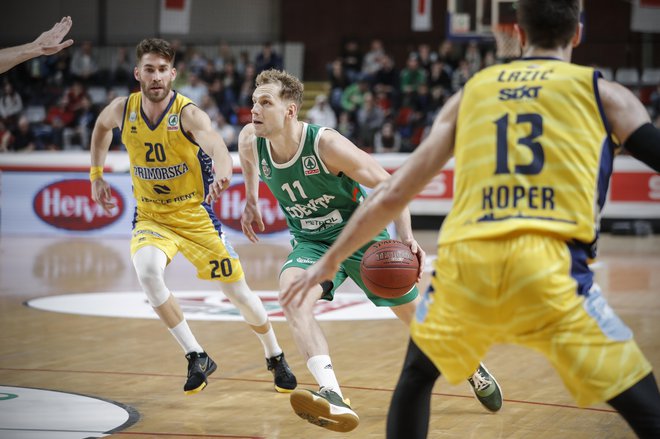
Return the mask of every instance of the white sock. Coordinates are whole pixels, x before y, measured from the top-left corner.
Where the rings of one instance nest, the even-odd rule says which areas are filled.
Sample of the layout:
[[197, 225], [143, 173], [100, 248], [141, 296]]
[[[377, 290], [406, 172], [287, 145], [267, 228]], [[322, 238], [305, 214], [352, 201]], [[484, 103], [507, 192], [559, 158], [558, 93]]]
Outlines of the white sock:
[[320, 387], [329, 387], [343, 398], [343, 396], [334, 372], [330, 358], [328, 355], [318, 355], [310, 358], [307, 362], [307, 366], [310, 371], [316, 380]]
[[279, 355], [283, 352], [277, 341], [273, 328], [271, 327], [268, 332], [262, 334], [255, 331], [255, 333], [261, 342], [263, 346], [265, 355], [267, 359]]
[[178, 324], [173, 328], [169, 328], [169, 330], [183, 349], [185, 354], [192, 352], [196, 352], [200, 353], [204, 351], [197, 341], [190, 329], [185, 319]]

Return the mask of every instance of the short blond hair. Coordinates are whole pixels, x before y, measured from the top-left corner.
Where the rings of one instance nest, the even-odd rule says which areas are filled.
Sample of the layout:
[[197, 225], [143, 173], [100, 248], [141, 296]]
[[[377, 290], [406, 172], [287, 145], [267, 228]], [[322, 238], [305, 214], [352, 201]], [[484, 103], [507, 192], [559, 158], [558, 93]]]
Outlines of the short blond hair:
[[303, 97], [304, 87], [301, 81], [296, 77], [284, 71], [274, 69], [270, 69], [261, 72], [256, 78], [255, 83], [257, 87], [267, 84], [279, 84], [281, 87], [280, 98], [293, 101], [300, 108], [303, 101]]

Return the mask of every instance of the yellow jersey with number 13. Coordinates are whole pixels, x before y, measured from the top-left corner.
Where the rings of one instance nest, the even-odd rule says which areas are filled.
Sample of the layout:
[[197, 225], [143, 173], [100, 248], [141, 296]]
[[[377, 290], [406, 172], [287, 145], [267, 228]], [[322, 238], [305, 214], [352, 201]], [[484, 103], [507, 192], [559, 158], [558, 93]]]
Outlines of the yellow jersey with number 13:
[[213, 180], [212, 160], [199, 146], [181, 123], [181, 111], [188, 105], [194, 105], [190, 99], [175, 92], [166, 109], [157, 121], [149, 121], [142, 109], [142, 93], [132, 93], [127, 100], [121, 132], [122, 141], [129, 153], [133, 190], [139, 210], [154, 213], [166, 213], [201, 205]]
[[492, 66], [478, 73], [465, 85], [458, 115], [455, 145], [455, 196], [452, 209], [442, 226], [439, 245], [471, 239], [491, 239], [523, 233], [539, 233], [590, 244], [596, 240], [599, 213], [605, 200], [615, 149], [598, 97], [597, 80], [600, 75], [595, 70], [554, 59], [520, 59], [507, 64]]

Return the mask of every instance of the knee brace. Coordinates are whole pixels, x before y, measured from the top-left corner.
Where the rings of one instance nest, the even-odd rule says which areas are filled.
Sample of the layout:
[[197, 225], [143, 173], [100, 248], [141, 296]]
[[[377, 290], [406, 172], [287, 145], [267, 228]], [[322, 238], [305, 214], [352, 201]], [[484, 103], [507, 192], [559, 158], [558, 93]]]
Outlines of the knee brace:
[[268, 321], [268, 317], [262, 302], [256, 294], [251, 291], [244, 278], [235, 282], [222, 284], [223, 293], [240, 312], [246, 322], [253, 326], [260, 326], [264, 324]]
[[164, 281], [164, 272], [167, 262], [167, 257], [165, 253], [156, 247], [151, 246], [147, 246], [139, 249], [133, 256], [133, 262], [139, 282], [143, 289], [151, 306], [156, 308], [164, 304], [168, 299], [170, 295], [170, 291], [166, 288]]

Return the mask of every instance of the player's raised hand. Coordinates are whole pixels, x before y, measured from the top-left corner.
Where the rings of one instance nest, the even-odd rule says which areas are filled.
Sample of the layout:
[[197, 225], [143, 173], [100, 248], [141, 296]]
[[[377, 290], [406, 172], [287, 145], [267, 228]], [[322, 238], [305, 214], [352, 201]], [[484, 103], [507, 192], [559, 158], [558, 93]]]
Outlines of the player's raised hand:
[[73, 40], [69, 39], [62, 42], [63, 39], [72, 27], [72, 20], [70, 16], [65, 16], [49, 30], [42, 33], [38, 38], [33, 41], [40, 48], [43, 55], [52, 55], [73, 44]]

